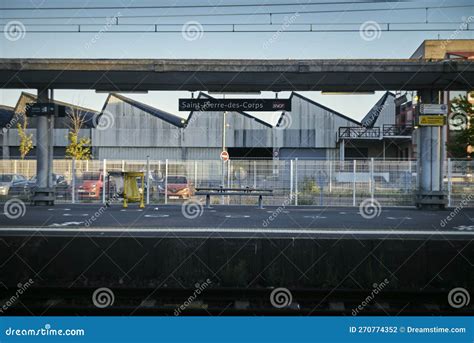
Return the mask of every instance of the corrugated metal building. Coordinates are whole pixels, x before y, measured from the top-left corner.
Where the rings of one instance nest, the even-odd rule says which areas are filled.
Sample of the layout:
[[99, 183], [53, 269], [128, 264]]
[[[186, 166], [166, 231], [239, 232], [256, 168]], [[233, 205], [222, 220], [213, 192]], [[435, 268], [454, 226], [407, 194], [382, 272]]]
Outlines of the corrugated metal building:
[[[186, 119], [115, 93], [109, 95], [100, 113], [87, 109], [67, 104], [71, 109], [80, 110], [87, 119], [82, 135], [92, 138], [93, 158], [104, 159], [145, 159], [148, 155], [151, 159], [194, 160], [217, 160], [224, 145], [233, 159], [273, 158], [286, 159], [298, 158], [321, 159], [381, 157], [385, 139], [383, 135], [374, 136], [375, 131], [381, 131], [380, 127], [395, 125], [395, 107], [393, 103], [394, 95], [387, 91], [374, 106], [361, 123], [296, 93], [291, 93], [292, 111], [281, 114], [278, 123], [274, 126], [248, 113], [238, 112], [191, 112]], [[67, 127], [66, 118], [56, 121], [55, 144], [55, 156], [64, 158], [64, 152], [67, 145]], [[4, 147], [4, 158], [18, 156], [19, 141], [16, 129], [10, 128], [3, 139]], [[23, 92], [14, 111], [19, 111], [26, 103], [35, 101], [36, 97]], [[369, 139], [352, 134], [353, 131], [369, 133]], [[35, 133], [35, 120], [31, 119], [29, 132]], [[225, 145], [223, 141], [224, 126], [225, 115]], [[207, 94], [202, 93], [198, 96], [210, 98]], [[34, 157], [34, 151], [28, 156]], [[351, 132], [344, 137], [344, 132]]]
[[[26, 92], [22, 92], [9, 118], [4, 117], [6, 120], [1, 127], [6, 130], [2, 130], [2, 159], [15, 158], [19, 158], [20, 154], [19, 150], [20, 140], [17, 128], [17, 124], [23, 121], [19, 113], [24, 113], [27, 104], [36, 102], [37, 96]], [[81, 137], [91, 137], [91, 133], [95, 125], [95, 121], [101, 113], [96, 111], [82, 107], [54, 100], [53, 103], [66, 106], [67, 113], [73, 112], [79, 114], [84, 120], [83, 128], [80, 133]], [[54, 156], [61, 157], [65, 157], [65, 150], [68, 143], [68, 117], [63, 118], [55, 118], [54, 143]], [[35, 148], [37, 143], [36, 130], [36, 118], [28, 118], [28, 123], [26, 133], [33, 135], [33, 143]], [[33, 158], [36, 152], [34, 147], [26, 157]]]

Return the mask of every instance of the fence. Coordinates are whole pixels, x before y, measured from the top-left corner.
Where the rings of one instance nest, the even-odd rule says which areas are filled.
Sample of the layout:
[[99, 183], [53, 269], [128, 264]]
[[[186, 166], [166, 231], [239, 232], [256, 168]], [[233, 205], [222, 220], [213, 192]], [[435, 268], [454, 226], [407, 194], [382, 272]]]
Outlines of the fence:
[[[87, 161], [55, 160], [53, 164], [55, 177], [57, 202], [71, 202], [75, 203], [92, 202], [100, 203], [112, 198], [112, 194], [119, 193], [124, 181], [119, 179], [122, 171], [143, 171], [149, 185], [145, 190], [147, 202], [152, 204], [181, 202], [188, 197], [195, 197], [193, 190], [197, 187], [236, 187], [267, 188], [273, 190], [274, 196], [264, 199], [267, 205], [283, 205], [358, 206], [364, 199], [372, 198], [387, 206], [414, 206], [414, 196], [418, 183], [416, 161], [398, 160], [380, 160], [376, 159], [343, 161], [335, 160], [295, 160], [231, 160], [226, 162], [216, 161], [183, 161], [93, 160]], [[35, 183], [36, 160], [0, 160], [0, 199], [6, 200], [12, 197], [30, 198], [31, 190]], [[474, 185], [472, 173], [474, 162], [466, 160], [447, 160], [443, 185], [448, 195], [449, 206], [458, 206], [464, 198], [474, 193]], [[223, 197], [214, 201], [227, 204], [255, 204], [255, 198], [241, 197]]]

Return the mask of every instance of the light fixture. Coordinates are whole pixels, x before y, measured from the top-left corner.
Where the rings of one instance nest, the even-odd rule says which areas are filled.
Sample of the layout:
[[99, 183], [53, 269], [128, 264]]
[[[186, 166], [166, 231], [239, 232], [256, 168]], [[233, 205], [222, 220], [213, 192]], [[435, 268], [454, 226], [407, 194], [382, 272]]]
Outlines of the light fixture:
[[339, 92], [325, 91], [321, 91], [321, 94], [324, 95], [370, 95], [375, 94], [375, 91], [353, 92]]
[[99, 93], [124, 93], [141, 94], [148, 94], [148, 91], [146, 90], [142, 91], [128, 90], [130, 91], [120, 90], [101, 90], [97, 89], [96, 88], [95, 93], [101, 94]]
[[243, 91], [239, 91], [231, 92], [233, 91], [223, 92], [209, 91], [208, 94], [213, 95], [260, 95], [261, 93], [261, 91], [247, 91], [249, 92]]

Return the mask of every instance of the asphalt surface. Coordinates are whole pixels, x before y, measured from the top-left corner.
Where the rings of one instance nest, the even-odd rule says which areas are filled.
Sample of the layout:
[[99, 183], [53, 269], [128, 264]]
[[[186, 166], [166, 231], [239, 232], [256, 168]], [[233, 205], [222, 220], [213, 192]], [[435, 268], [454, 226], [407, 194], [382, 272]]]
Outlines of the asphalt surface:
[[173, 235], [184, 237], [251, 237], [268, 236], [286, 238], [349, 238], [356, 236], [364, 238], [415, 239], [474, 239], [474, 208], [450, 209], [439, 211], [428, 211], [411, 208], [375, 208], [373, 212], [362, 213], [359, 208], [350, 208], [334, 207], [329, 208], [307, 207], [268, 207], [261, 209], [251, 206], [215, 206], [211, 209], [193, 204], [187, 206], [175, 205], [152, 205], [140, 210], [136, 204], [131, 204], [127, 210], [118, 205], [104, 207], [98, 204], [58, 205], [51, 207], [26, 206], [13, 213], [3, 205], [3, 213], [0, 213], [0, 236], [13, 235], [30, 235], [39, 230], [42, 234], [67, 236], [81, 234], [87, 234], [95, 236], [121, 236], [125, 233], [140, 237], [169, 237]]

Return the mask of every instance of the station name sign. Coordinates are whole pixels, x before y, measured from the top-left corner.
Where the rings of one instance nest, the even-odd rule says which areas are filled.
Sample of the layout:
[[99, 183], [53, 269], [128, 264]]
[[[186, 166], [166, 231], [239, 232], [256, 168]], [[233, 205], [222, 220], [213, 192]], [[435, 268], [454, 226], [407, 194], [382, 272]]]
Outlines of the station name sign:
[[257, 112], [274, 111], [291, 111], [291, 99], [179, 99], [179, 111], [253, 111]]

